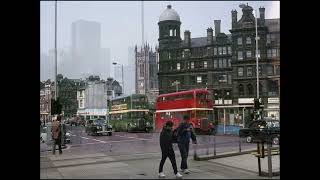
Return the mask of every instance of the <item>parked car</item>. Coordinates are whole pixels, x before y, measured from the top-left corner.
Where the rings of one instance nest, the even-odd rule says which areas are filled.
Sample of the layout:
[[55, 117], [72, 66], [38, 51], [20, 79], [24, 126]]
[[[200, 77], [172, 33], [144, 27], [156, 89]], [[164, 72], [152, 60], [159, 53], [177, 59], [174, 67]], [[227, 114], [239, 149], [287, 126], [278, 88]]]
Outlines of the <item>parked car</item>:
[[276, 145], [280, 144], [280, 120], [264, 119], [262, 120], [256, 120], [251, 122], [248, 126], [248, 128], [244, 128], [239, 130], [239, 135], [240, 137], [244, 137], [246, 138], [246, 142], [250, 143], [253, 142], [271, 142]]
[[85, 130], [88, 135], [102, 135], [106, 134], [110, 136], [112, 135], [112, 125], [105, 122], [107, 121], [103, 119], [92, 119], [87, 121]]
[[[43, 143], [47, 143], [52, 140], [51, 135], [51, 125], [49, 126], [43, 126], [41, 130], [40, 137], [40, 142]], [[71, 142], [71, 132], [69, 130], [65, 129], [61, 130], [63, 131], [67, 131], [66, 132], [63, 136], [62, 134], [62, 138], [64, 138], [64, 144], [72, 143]]]

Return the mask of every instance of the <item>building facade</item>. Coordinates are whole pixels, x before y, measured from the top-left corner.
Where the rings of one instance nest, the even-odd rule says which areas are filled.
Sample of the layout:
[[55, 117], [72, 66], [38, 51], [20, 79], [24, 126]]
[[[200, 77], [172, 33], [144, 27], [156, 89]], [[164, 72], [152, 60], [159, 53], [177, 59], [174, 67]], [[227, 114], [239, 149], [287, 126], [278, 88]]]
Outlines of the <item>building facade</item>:
[[[159, 71], [158, 75], [159, 83], [159, 93], [161, 94], [187, 90], [197, 88], [205, 88], [211, 91], [215, 105], [214, 111], [215, 119], [218, 123], [224, 125], [217, 128], [222, 129], [225, 134], [227, 126], [244, 126], [246, 117], [248, 119], [253, 107], [253, 100], [256, 96], [256, 81], [255, 67], [256, 63], [255, 58], [255, 19], [252, 13], [253, 8], [247, 5], [242, 9], [243, 13], [242, 17], [238, 22], [236, 11], [232, 11], [232, 28], [229, 35], [220, 31], [220, 20], [214, 20], [214, 34], [212, 28], [207, 28], [207, 37], [203, 37], [191, 38], [191, 31], [185, 30], [183, 41], [180, 36], [180, 28], [181, 22], [178, 13], [169, 4], [166, 10], [161, 14], [158, 22], [159, 28]], [[280, 86], [280, 19], [264, 19], [265, 8], [259, 8], [260, 18], [258, 18], [258, 34], [260, 38], [258, 46], [260, 53], [259, 63], [260, 69], [260, 95], [267, 111], [269, 116], [280, 116], [276, 112], [278, 107], [275, 103], [279, 102]], [[268, 101], [272, 102], [268, 108]], [[269, 110], [271, 106], [274, 110]], [[231, 130], [236, 132], [236, 129]]]
[[72, 40], [71, 44], [72, 64], [78, 67], [73, 69], [73, 73], [74, 73], [72, 77], [80, 77], [95, 73], [101, 76], [105, 74], [105, 67], [103, 62], [101, 62], [101, 55], [104, 55], [105, 51], [101, 49], [101, 27], [100, 23], [93, 21], [82, 20], [78, 20], [73, 22], [71, 28], [71, 40]]
[[84, 81], [80, 79], [68, 79], [67, 77], [63, 77], [60, 73], [57, 77], [58, 85], [58, 95], [60, 102], [62, 106], [62, 111], [64, 116], [67, 117], [72, 117], [76, 115], [78, 106], [77, 95], [77, 91], [82, 87], [85, 85]]
[[136, 45], [135, 49], [135, 57], [136, 61], [135, 62], [135, 78], [136, 76], [135, 85], [135, 89], [137, 94], [146, 94], [148, 98], [149, 102], [154, 103], [159, 91], [158, 88], [158, 57], [157, 48], [155, 48], [155, 52], [149, 45], [145, 45], [138, 50], [138, 48]]
[[115, 97], [120, 96], [122, 93], [122, 89], [119, 83], [111, 78], [108, 78], [107, 81], [102, 80], [97, 76], [90, 76], [90, 77], [86, 79], [85, 86], [81, 87], [77, 92], [77, 96], [78, 106], [77, 115], [86, 120], [96, 118], [107, 118], [107, 112], [108, 100], [110, 100]]
[[50, 79], [49, 80], [42, 82], [40, 82], [40, 120], [44, 122], [49, 122], [51, 121], [50, 116], [51, 118], [51, 101], [53, 97], [54, 99], [54, 92], [55, 88], [54, 86], [54, 82], [51, 82]]
[[[259, 8], [260, 18], [257, 18], [258, 51], [256, 53], [256, 43], [255, 39], [256, 35], [256, 20], [253, 14], [253, 8], [247, 5], [242, 8], [242, 16], [240, 20], [237, 20], [237, 10], [232, 10], [232, 28], [230, 31], [232, 35], [232, 44], [233, 54], [232, 58], [233, 76], [233, 91], [234, 89], [233, 98], [236, 104], [251, 104], [252, 99], [257, 97], [258, 93], [264, 106], [264, 110], [267, 112], [267, 116], [275, 117], [279, 118], [280, 78], [280, 19], [265, 19], [265, 8]], [[256, 57], [258, 55], [259, 91], [257, 87], [257, 79]]]

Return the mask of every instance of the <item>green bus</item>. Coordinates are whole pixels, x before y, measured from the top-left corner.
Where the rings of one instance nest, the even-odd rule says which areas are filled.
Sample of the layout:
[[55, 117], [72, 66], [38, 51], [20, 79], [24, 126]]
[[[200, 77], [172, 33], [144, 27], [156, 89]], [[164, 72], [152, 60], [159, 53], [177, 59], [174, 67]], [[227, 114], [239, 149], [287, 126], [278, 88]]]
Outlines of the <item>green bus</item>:
[[118, 97], [111, 100], [109, 107], [109, 121], [113, 128], [117, 132], [150, 132], [153, 128], [153, 120], [152, 115], [149, 110], [148, 100], [146, 95], [138, 94], [133, 94], [131, 95]]

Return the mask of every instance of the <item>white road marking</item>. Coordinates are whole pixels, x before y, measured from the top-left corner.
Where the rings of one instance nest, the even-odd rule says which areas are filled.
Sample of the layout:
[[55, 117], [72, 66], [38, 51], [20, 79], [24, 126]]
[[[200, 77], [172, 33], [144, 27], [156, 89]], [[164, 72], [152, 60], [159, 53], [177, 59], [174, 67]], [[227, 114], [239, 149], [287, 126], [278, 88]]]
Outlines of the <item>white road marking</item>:
[[114, 135], [120, 137], [131, 138], [141, 140], [152, 140], [152, 139], [138, 138], [134, 137], [126, 136]]

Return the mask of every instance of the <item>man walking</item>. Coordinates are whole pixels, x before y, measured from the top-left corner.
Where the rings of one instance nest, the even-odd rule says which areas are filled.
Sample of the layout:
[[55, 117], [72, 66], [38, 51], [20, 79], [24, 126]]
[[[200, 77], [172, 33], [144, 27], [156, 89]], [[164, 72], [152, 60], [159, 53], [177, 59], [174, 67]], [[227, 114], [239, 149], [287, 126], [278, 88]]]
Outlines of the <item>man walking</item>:
[[58, 116], [56, 122], [55, 120], [52, 124], [52, 130], [51, 128], [53, 143], [53, 147], [52, 152], [53, 150], [53, 155], [55, 155], [55, 149], [57, 144], [59, 148], [59, 154], [62, 154], [61, 139], [62, 133], [60, 121], [61, 121], [61, 116]]
[[162, 156], [159, 167], [159, 177], [164, 179], [165, 175], [163, 172], [163, 166], [167, 158], [168, 156], [170, 160], [175, 174], [177, 178], [181, 178], [183, 176], [178, 172], [176, 162], [175, 155], [172, 144], [173, 143], [172, 139], [173, 135], [172, 132], [173, 122], [171, 121], [167, 121], [162, 130], [160, 134], [160, 145], [162, 153]]
[[197, 143], [195, 134], [193, 132], [192, 128], [192, 124], [189, 123], [189, 115], [184, 115], [183, 118], [183, 122], [179, 125], [178, 130], [178, 145], [180, 152], [182, 160], [181, 161], [181, 165], [180, 167], [182, 172], [186, 174], [190, 173], [190, 171], [188, 169], [187, 160], [189, 152], [189, 149], [190, 137], [195, 145]]

